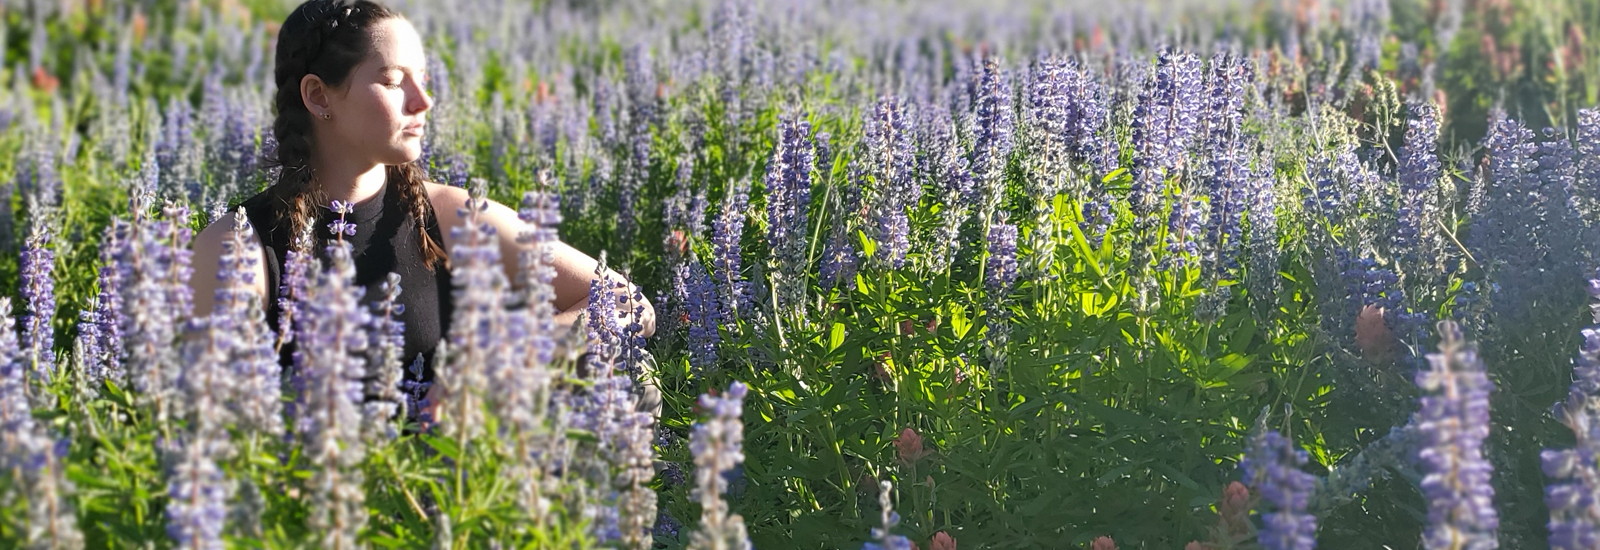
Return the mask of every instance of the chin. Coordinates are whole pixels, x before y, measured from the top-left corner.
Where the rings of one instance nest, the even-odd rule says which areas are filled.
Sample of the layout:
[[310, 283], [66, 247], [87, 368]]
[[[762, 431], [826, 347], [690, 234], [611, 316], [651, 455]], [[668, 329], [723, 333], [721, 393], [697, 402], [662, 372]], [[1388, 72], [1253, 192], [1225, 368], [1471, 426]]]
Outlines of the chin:
[[385, 164], [396, 165], [406, 164], [416, 161], [421, 157], [421, 150], [420, 145], [413, 146], [406, 145], [390, 152], [386, 157]]

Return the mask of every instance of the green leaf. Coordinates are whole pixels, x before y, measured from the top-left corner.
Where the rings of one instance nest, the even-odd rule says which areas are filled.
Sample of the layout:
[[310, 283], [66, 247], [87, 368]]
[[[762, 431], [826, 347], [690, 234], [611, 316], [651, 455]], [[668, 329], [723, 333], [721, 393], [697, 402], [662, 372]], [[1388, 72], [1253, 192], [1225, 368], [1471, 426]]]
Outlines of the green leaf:
[[444, 456], [456, 461], [460, 461], [460, 448], [454, 440], [448, 438], [431, 435], [425, 435], [420, 437], [426, 444]]

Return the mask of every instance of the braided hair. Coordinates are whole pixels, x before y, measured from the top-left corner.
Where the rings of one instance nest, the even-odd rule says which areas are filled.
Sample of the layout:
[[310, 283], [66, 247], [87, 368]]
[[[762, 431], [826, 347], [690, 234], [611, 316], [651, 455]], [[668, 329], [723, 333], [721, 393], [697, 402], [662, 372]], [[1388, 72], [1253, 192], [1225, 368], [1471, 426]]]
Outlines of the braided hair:
[[[341, 87], [359, 63], [371, 53], [373, 42], [371, 30], [377, 23], [404, 16], [372, 0], [308, 0], [295, 9], [280, 28], [276, 44], [274, 75], [277, 91], [274, 98], [275, 117], [272, 130], [277, 143], [275, 156], [267, 160], [267, 165], [280, 168], [277, 182], [267, 190], [274, 217], [290, 237], [300, 236], [309, 229], [316, 217], [315, 205], [326, 203], [319, 188], [315, 187], [310, 157], [314, 149], [313, 116], [301, 98], [300, 83], [307, 74], [316, 74], [331, 87]], [[386, 181], [398, 190], [400, 200], [415, 218], [425, 266], [431, 272], [437, 264], [448, 266], [448, 259], [442, 246], [428, 231], [432, 208], [425, 189], [425, 172], [416, 162], [386, 166]], [[307, 239], [292, 238], [298, 248], [308, 246]]]

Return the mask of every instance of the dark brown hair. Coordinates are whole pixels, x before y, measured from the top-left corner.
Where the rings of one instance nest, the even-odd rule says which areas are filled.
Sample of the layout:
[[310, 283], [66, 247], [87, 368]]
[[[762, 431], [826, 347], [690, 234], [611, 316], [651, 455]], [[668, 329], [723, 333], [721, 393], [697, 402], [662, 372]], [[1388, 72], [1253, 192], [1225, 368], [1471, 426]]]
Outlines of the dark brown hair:
[[[309, 0], [300, 5], [288, 16], [278, 33], [275, 55], [274, 79], [278, 89], [274, 98], [275, 115], [272, 130], [277, 143], [276, 154], [268, 163], [281, 168], [277, 182], [269, 190], [274, 217], [286, 224], [291, 242], [300, 242], [299, 236], [316, 220], [315, 205], [323, 203], [320, 190], [313, 187], [311, 154], [314, 149], [313, 116], [301, 99], [300, 84], [305, 75], [315, 74], [331, 87], [342, 87], [357, 64], [370, 55], [373, 46], [372, 27], [385, 20], [403, 18], [401, 14], [370, 0]], [[387, 182], [395, 185], [402, 203], [406, 205], [415, 219], [426, 267], [431, 271], [436, 263], [449, 264], [443, 248], [427, 231], [432, 209], [426, 193], [424, 170], [414, 162], [386, 167]]]

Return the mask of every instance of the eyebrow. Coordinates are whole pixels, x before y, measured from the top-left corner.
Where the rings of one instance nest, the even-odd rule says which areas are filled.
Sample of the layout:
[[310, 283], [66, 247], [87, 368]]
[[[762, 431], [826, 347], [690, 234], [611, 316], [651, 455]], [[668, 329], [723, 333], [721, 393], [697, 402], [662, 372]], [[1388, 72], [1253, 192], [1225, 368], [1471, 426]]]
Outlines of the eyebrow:
[[405, 71], [409, 69], [413, 72], [420, 74], [425, 74], [427, 69], [411, 67], [397, 64], [385, 65], [378, 70], [381, 72], [385, 72], [397, 70], [400, 71]]

